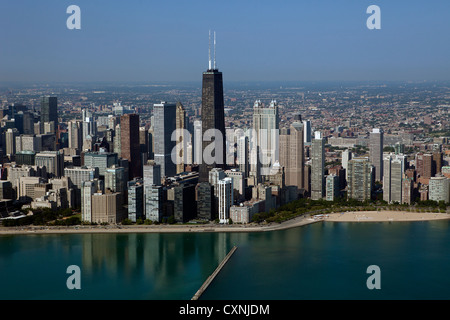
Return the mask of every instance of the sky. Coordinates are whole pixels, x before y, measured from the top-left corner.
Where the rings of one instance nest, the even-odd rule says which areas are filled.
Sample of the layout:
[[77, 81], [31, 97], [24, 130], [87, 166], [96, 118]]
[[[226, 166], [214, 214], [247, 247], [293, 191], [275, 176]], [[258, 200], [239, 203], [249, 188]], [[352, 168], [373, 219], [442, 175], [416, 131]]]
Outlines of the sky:
[[[450, 0], [421, 1], [413, 0], [333, 0], [295, 1], [237, 0], [218, 1], [176, 0], [153, 1], [147, 0], [113, 1], [108, 0], [1, 0], [0, 5], [0, 82], [28, 81], [43, 82], [126, 81], [148, 82], [169, 81], [200, 81], [202, 72], [208, 68], [208, 30], [217, 32], [216, 61], [225, 81], [421, 81], [450, 80]], [[78, 5], [81, 11], [81, 30], [69, 30], [65, 22], [72, 15], [65, 12], [70, 5]], [[381, 12], [381, 30], [369, 30], [365, 22], [372, 15], [365, 12], [370, 5], [377, 5]]]

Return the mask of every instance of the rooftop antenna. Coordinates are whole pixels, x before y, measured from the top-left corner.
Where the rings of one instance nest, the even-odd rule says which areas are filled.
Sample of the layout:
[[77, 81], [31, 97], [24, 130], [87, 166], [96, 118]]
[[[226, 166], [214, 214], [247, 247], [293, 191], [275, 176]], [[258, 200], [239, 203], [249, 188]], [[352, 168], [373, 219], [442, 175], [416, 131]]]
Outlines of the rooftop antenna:
[[208, 70], [211, 70], [211, 32], [209, 29], [209, 66]]
[[216, 69], [216, 33], [214, 30], [214, 69]]

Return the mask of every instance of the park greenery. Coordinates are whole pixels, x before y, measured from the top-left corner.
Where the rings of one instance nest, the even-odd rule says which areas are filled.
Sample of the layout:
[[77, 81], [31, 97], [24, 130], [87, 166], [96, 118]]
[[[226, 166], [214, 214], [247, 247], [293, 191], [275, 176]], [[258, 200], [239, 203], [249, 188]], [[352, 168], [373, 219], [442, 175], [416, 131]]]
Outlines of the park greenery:
[[[338, 213], [349, 211], [378, 211], [385, 210], [419, 212], [446, 213], [448, 204], [441, 201], [439, 202], [431, 200], [421, 201], [417, 200], [413, 205], [394, 203], [390, 204], [379, 198], [362, 202], [354, 199], [338, 198], [333, 201], [328, 201], [324, 199], [316, 200], [312, 200], [309, 198], [302, 198], [283, 205], [275, 209], [264, 212], [253, 214], [251, 223], [269, 223], [273, 222], [280, 223], [294, 218], [306, 214], [311, 216], [319, 214]], [[81, 221], [81, 215], [78, 210], [69, 208], [53, 210], [48, 208], [40, 208], [38, 209], [28, 209], [21, 212], [27, 216], [15, 219], [4, 219], [2, 223], [4, 227], [35, 225], [33, 226], [61, 226], [88, 225], [97, 225], [97, 223], [89, 223]], [[127, 218], [120, 223], [123, 225], [151, 225], [160, 223], [145, 219], [138, 219], [134, 222]], [[173, 224], [177, 223], [173, 215], [164, 219], [163, 224]], [[198, 220], [191, 223], [199, 224]], [[109, 223], [103, 223], [100, 225], [106, 225]]]
[[28, 225], [43, 226], [66, 226], [79, 225], [81, 222], [80, 212], [79, 214], [76, 210], [70, 208], [53, 210], [49, 208], [40, 208], [36, 209], [27, 209], [21, 211], [27, 216], [15, 219], [5, 219], [2, 221], [2, 225], [7, 227], [14, 226], [24, 226]]
[[418, 201], [413, 205], [394, 203], [390, 204], [383, 200], [374, 200], [360, 201], [352, 199], [339, 198], [333, 201], [327, 201], [324, 199], [316, 200], [312, 200], [308, 198], [302, 198], [284, 205], [276, 209], [272, 209], [267, 212], [255, 213], [252, 218], [252, 222], [259, 223], [281, 222], [289, 220], [302, 215], [307, 214], [312, 216], [318, 214], [340, 213], [347, 211], [375, 211], [388, 210], [399, 211], [422, 212], [445, 213], [448, 205], [442, 201], [438, 202], [432, 200]]

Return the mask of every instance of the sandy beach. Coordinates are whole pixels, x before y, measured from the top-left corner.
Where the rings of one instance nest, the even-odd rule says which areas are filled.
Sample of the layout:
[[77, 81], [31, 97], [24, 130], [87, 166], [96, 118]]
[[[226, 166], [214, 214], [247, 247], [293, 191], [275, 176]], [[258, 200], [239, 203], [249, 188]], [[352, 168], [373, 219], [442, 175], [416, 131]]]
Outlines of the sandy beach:
[[0, 227], [0, 235], [27, 234], [47, 234], [70, 233], [150, 233], [154, 232], [161, 233], [184, 232], [263, 232], [287, 229], [324, 221], [339, 222], [373, 222], [406, 221], [420, 221], [450, 219], [450, 214], [438, 213], [426, 213], [393, 211], [359, 211], [355, 212], [334, 213], [314, 216], [304, 215], [282, 223], [258, 224], [238, 224], [222, 225], [213, 223], [205, 224], [177, 225], [130, 225], [125, 226], [119, 225], [97, 226], [76, 226], [66, 227], [34, 226], [12, 227]]
[[396, 221], [422, 221], [433, 220], [450, 219], [450, 214], [442, 213], [424, 213], [416, 212], [394, 211], [358, 211], [354, 212], [334, 213], [326, 215], [327, 216], [322, 219], [326, 221], [341, 222], [373, 222]]

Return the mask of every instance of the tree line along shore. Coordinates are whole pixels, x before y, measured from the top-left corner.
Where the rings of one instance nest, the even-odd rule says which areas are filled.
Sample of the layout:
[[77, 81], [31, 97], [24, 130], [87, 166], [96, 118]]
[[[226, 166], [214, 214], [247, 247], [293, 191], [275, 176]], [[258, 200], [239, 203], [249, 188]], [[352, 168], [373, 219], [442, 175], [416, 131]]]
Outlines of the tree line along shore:
[[[391, 212], [430, 213], [447, 213], [447, 204], [430, 200], [417, 202], [413, 205], [399, 204], [389, 204], [382, 200], [360, 202], [352, 199], [345, 200], [339, 199], [335, 201], [317, 200], [312, 200], [308, 198], [303, 198], [291, 202], [280, 207], [266, 212], [257, 213], [253, 215], [251, 223], [246, 225], [247, 227], [259, 227], [276, 224], [280, 224], [299, 217], [311, 217], [336, 213], [353, 212], [380, 212], [387, 211]], [[24, 216], [16, 219], [2, 219], [2, 229], [5, 230], [12, 227], [43, 227], [60, 229], [66, 227], [71, 227], [78, 226], [84, 229], [89, 226], [93, 227], [128, 228], [135, 226], [157, 226], [160, 228], [164, 226], [180, 227], [183, 226], [202, 226], [205, 228], [214, 228], [220, 226], [218, 220], [214, 221], [204, 221], [196, 220], [186, 223], [177, 223], [173, 217], [167, 217], [163, 223], [156, 223], [152, 221], [139, 219], [135, 224], [126, 218], [119, 224], [110, 225], [106, 223], [99, 224], [82, 222], [79, 210], [75, 209], [62, 209], [54, 210], [46, 209], [41, 209], [31, 210], [23, 212]], [[231, 220], [229, 227], [234, 224]]]

